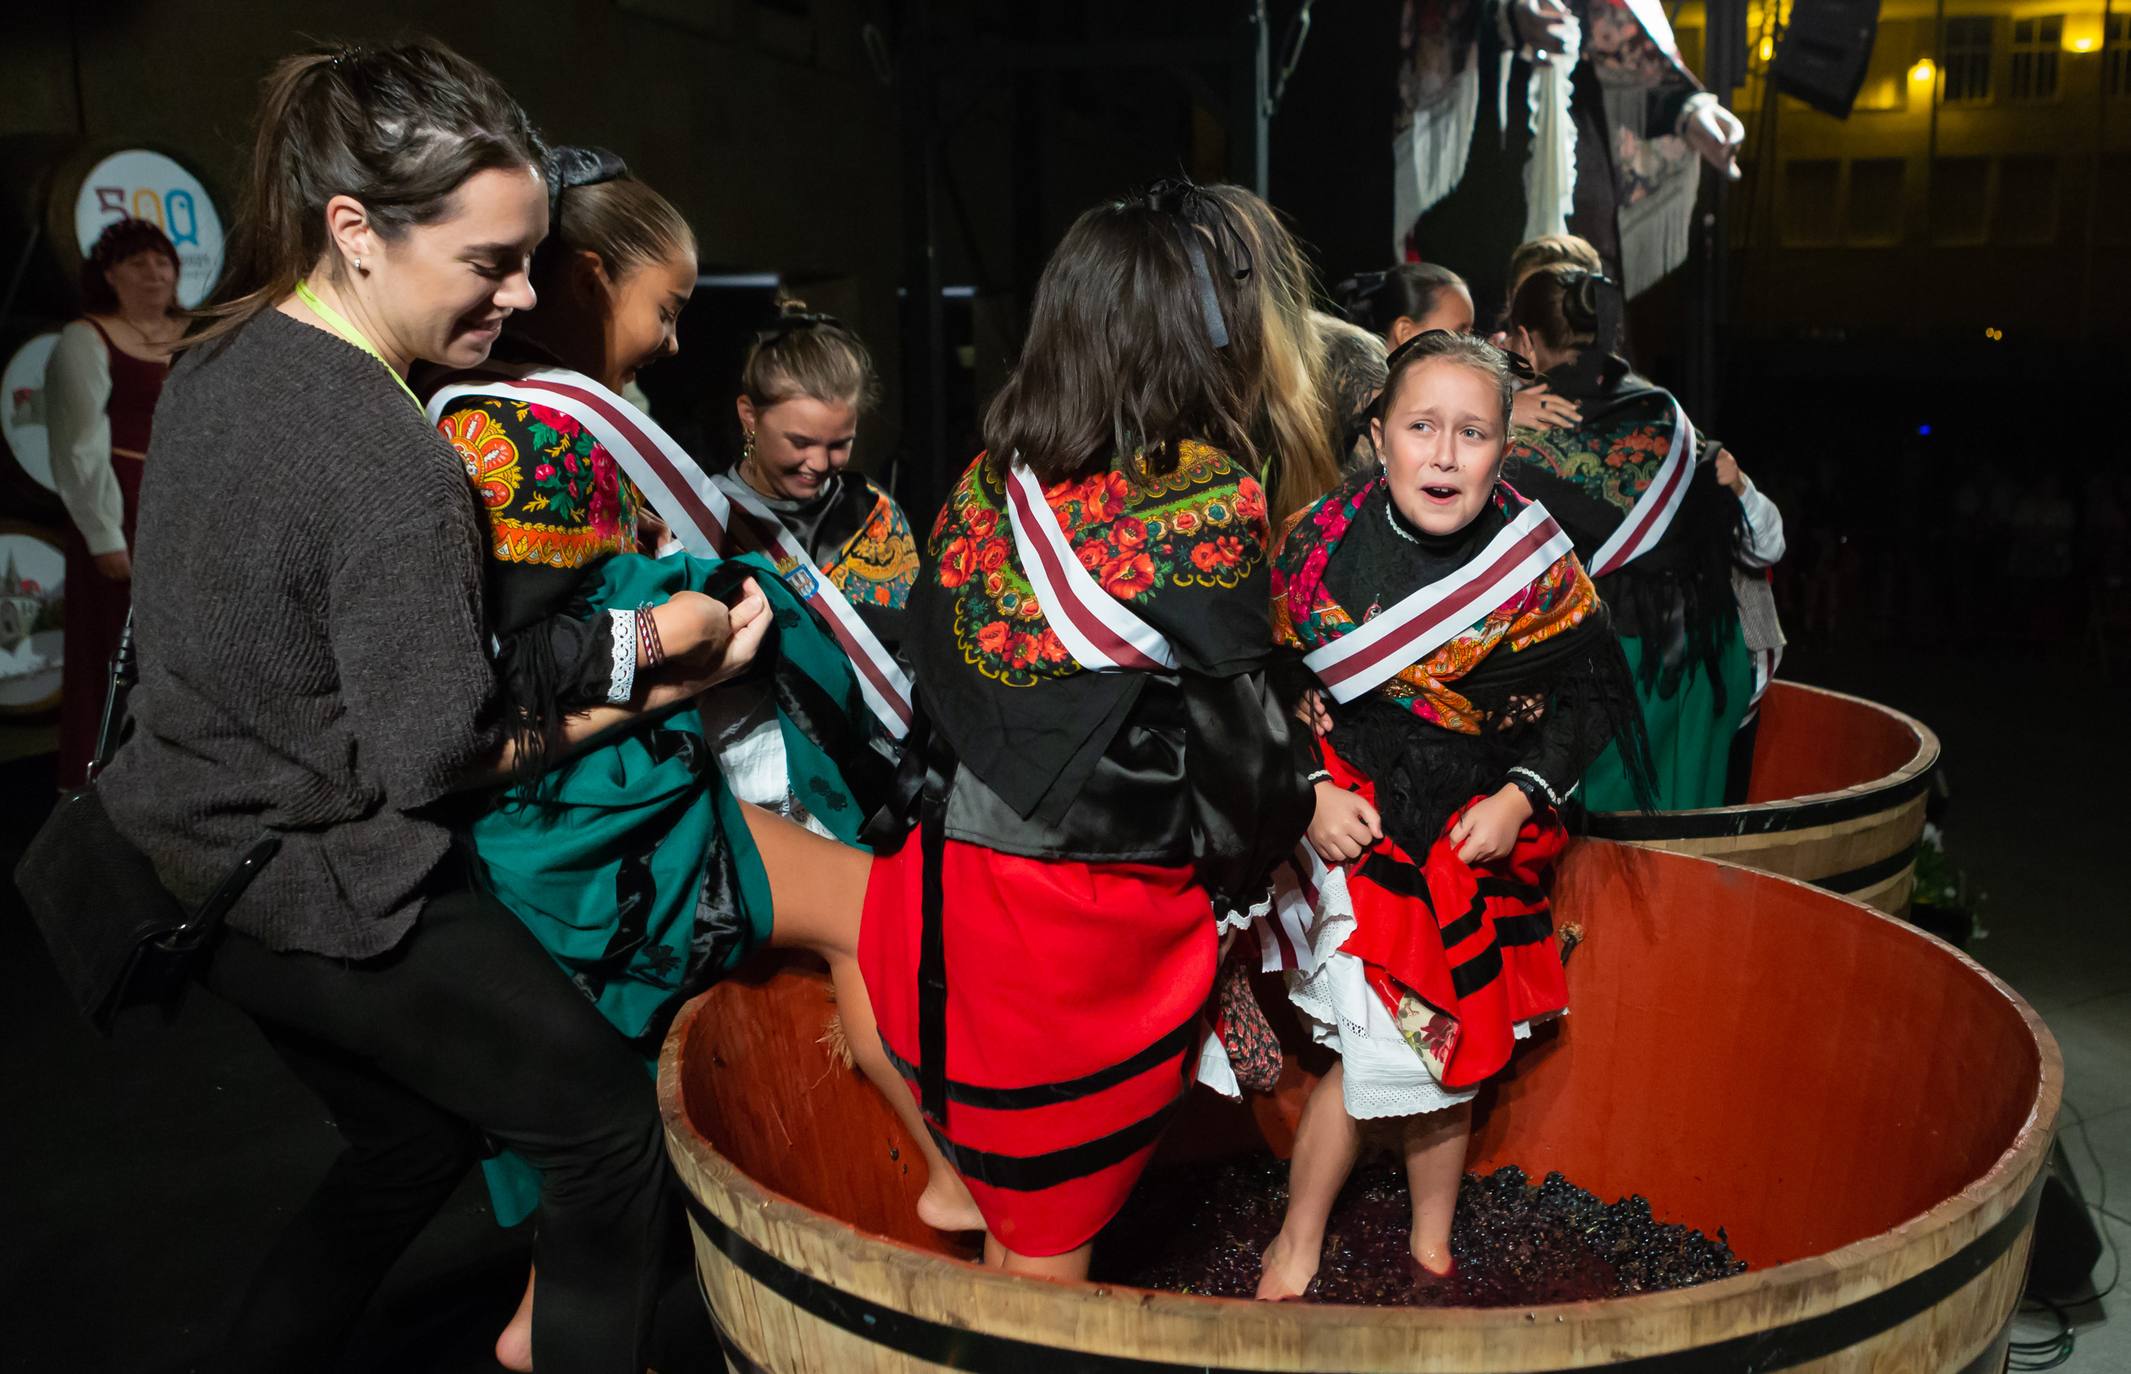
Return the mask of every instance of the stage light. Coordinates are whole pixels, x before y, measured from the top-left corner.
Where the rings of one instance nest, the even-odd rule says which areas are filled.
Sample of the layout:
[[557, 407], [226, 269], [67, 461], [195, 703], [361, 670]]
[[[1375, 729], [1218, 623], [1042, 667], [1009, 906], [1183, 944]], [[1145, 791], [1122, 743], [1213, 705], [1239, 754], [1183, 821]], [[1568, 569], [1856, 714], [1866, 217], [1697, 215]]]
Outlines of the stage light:
[[1773, 59], [1775, 48], [1774, 40], [1770, 37], [1763, 37], [1760, 42], [1758, 52], [1760, 59], [1764, 61], [1769, 61]]
[[1919, 437], [1930, 437], [1933, 432], [1933, 425], [1926, 423], [1924, 424], [1918, 424], [1916, 432]]
[[1936, 73], [1935, 62], [1928, 56], [1919, 58], [1909, 70], [1909, 78], [1913, 83], [1924, 84], [1934, 81]]

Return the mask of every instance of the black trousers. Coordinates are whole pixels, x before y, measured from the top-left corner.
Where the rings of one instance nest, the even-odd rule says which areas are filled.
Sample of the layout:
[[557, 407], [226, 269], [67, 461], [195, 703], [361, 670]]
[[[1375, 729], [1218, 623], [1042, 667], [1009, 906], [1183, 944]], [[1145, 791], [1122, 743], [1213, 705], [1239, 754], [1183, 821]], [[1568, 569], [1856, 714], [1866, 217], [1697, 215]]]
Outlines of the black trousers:
[[287, 1063], [328, 1108], [347, 1146], [267, 1256], [247, 1293], [218, 1370], [322, 1369], [396, 1258], [448, 1198], [478, 1157], [482, 1130], [525, 1157], [542, 1172], [533, 1346], [542, 1374], [642, 1374], [641, 1347], [657, 1290], [658, 1264], [672, 1213], [653, 1087], [639, 1058], [508, 911], [460, 881], [431, 898], [409, 936], [390, 954], [358, 963], [272, 949], [236, 931], [227, 932], [200, 976], [208, 987], [253, 1016]]

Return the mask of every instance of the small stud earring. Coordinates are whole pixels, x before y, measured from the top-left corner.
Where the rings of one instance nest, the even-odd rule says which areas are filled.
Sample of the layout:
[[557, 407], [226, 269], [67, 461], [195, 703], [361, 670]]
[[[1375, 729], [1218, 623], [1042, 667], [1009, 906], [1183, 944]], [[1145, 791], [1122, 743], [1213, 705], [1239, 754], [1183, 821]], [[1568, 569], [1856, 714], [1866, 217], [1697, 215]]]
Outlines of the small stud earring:
[[354, 259], [354, 267], [359, 272], [363, 272], [364, 270], [362, 257], [358, 255]]

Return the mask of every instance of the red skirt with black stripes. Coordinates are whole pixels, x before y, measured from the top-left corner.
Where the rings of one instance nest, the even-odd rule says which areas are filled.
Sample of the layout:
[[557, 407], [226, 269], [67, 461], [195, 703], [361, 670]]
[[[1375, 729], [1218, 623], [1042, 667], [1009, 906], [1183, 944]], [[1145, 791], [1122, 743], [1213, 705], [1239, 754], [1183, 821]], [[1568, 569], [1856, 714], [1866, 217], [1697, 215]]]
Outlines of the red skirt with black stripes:
[[[1215, 974], [1217, 938], [1209, 899], [1188, 867], [1038, 860], [948, 839], [942, 848], [942, 926], [946, 972], [946, 1120], [932, 1123], [934, 1138], [969, 1186], [992, 1235], [1009, 1250], [1028, 1256], [1059, 1255], [1086, 1244], [1119, 1211], [1192, 1082]], [[859, 958], [885, 1047], [916, 1093], [924, 847], [914, 834], [898, 853], [875, 860], [866, 899]]]
[[[1508, 857], [1477, 866], [1464, 863], [1447, 837], [1456, 814], [1420, 861], [1387, 837], [1348, 867], [1348, 887], [1357, 925], [1340, 948], [1365, 963], [1367, 981], [1397, 1019], [1410, 992], [1429, 1012], [1424, 1028], [1409, 1037], [1446, 1089], [1469, 1088], [1502, 1069], [1513, 1051], [1515, 1025], [1565, 1010], [1568, 994], [1544, 886], [1568, 838], [1555, 812], [1546, 808], [1524, 824]], [[1374, 783], [1325, 747], [1325, 764], [1336, 782], [1376, 804]]]

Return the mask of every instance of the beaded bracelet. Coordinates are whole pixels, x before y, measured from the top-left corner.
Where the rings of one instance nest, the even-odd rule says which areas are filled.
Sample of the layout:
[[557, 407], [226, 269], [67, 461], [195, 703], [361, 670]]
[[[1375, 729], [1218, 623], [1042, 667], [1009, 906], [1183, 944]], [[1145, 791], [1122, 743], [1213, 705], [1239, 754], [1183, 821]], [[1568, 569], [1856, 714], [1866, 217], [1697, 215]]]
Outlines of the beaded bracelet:
[[1328, 782], [1333, 780], [1333, 776], [1329, 769], [1318, 769], [1307, 775], [1306, 781], [1313, 784], [1320, 782]]

